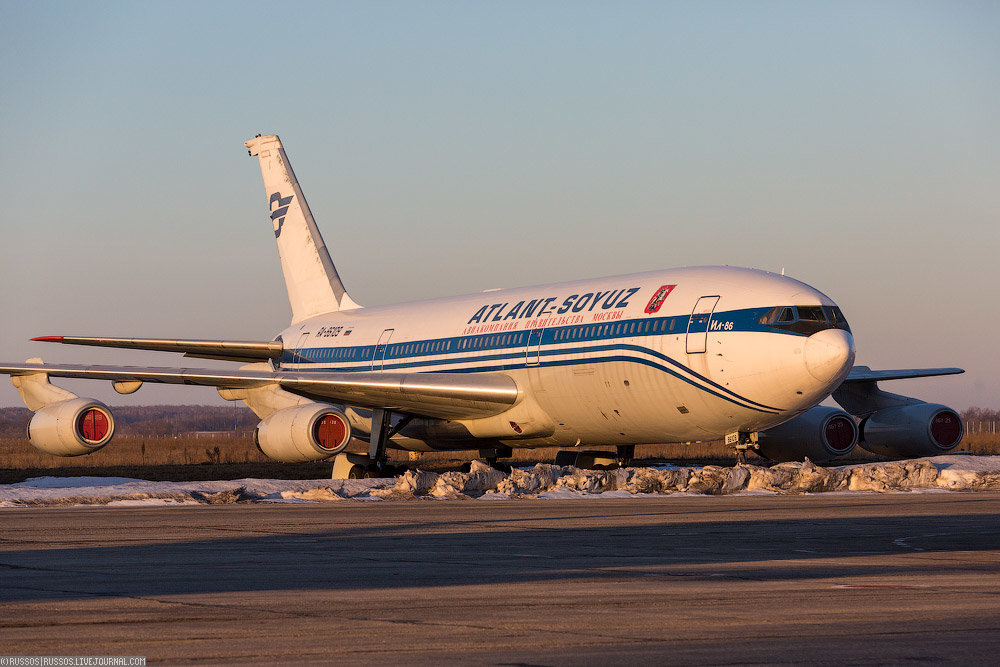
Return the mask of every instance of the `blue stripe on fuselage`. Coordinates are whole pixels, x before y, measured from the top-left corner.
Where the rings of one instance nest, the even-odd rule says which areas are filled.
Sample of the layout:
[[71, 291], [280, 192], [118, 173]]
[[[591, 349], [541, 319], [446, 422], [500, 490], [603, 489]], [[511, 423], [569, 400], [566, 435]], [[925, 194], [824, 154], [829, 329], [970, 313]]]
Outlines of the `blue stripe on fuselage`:
[[[628, 361], [659, 369], [711, 394], [754, 410], [775, 412], [779, 410], [739, 395], [656, 350], [637, 345], [620, 342], [600, 345], [567, 345], [653, 336], [685, 335], [690, 318], [686, 316], [647, 318], [555, 327], [541, 330], [539, 366], [551, 366]], [[384, 370], [419, 369], [429, 373], [444, 365], [463, 365], [459, 368], [445, 369], [439, 372], [485, 372], [525, 368], [529, 330], [503, 333], [483, 333], [464, 336], [388, 344], [380, 367]], [[316, 371], [351, 372], [370, 371], [377, 345], [348, 347], [306, 348], [284, 352], [282, 362], [288, 364], [346, 364], [312, 369]], [[789, 335], [800, 335], [762, 326], [758, 321], [770, 309], [761, 308], [716, 313], [711, 320], [732, 324], [723, 331], [759, 331]], [[576, 355], [597, 352], [619, 352], [619, 355], [558, 360], [550, 357], [569, 354]], [[648, 355], [674, 368], [669, 368], [656, 361], [620, 353]]]

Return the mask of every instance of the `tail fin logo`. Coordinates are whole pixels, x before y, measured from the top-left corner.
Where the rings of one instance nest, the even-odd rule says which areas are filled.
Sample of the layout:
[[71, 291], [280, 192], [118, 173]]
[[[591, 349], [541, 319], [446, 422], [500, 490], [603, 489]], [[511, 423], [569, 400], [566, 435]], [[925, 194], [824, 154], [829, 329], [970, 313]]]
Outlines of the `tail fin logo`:
[[[280, 192], [275, 192], [270, 195], [269, 204], [269, 210], [271, 210], [271, 217], [276, 239], [280, 236], [281, 230], [287, 211], [292, 200], [293, 194], [282, 198]], [[277, 203], [277, 209], [274, 208], [275, 203]]]

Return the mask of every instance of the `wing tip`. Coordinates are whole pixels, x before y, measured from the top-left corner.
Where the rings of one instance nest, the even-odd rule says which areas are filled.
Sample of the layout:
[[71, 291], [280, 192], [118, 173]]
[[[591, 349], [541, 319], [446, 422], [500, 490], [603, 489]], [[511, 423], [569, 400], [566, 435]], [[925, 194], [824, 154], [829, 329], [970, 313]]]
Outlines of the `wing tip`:
[[64, 336], [41, 336], [39, 337], [31, 338], [30, 341], [43, 342], [61, 342], [64, 340]]

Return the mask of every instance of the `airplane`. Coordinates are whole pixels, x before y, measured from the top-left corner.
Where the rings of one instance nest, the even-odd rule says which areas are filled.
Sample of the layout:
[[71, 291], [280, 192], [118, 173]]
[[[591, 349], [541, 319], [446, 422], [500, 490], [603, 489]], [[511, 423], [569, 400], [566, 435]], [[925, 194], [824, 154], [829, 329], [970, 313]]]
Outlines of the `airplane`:
[[[240, 362], [234, 370], [47, 364], [35, 357], [22, 364], [0, 364], [33, 414], [27, 429], [30, 443], [55, 456], [83, 456], [107, 445], [115, 431], [112, 411], [102, 402], [81, 397], [50, 383], [50, 377], [105, 379], [122, 395], [137, 391], [145, 382], [213, 386], [226, 401], [243, 401], [261, 420], [253, 435], [260, 451], [282, 463], [334, 459], [333, 477], [380, 476], [387, 471], [387, 448], [415, 451], [475, 451], [493, 465], [517, 448], [613, 446], [621, 465], [631, 462], [637, 444], [723, 440], [735, 448], [742, 462], [747, 449], [773, 460], [829, 460], [849, 454], [858, 444], [875, 453], [898, 458], [938, 455], [955, 449], [965, 433], [961, 418], [951, 408], [880, 390], [879, 381], [963, 373], [958, 367], [877, 371], [855, 365], [854, 337], [841, 309], [826, 295], [797, 279], [760, 270], [725, 266], [691, 267], [492, 291], [395, 305], [363, 307], [349, 297], [277, 135], [257, 136], [244, 143], [251, 156], [257, 156], [292, 314], [291, 324], [270, 341], [40, 336], [32, 341], [183, 353], [185, 357]], [[368, 439], [368, 455], [345, 452], [352, 436]], [[818, 405], [831, 395], [844, 409]]]

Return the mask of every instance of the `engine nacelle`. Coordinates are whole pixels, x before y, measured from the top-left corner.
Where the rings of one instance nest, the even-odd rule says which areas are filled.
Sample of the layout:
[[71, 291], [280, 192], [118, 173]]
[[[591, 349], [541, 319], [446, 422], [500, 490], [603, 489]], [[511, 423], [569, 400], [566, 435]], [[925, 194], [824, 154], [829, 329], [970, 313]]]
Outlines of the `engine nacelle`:
[[822, 461], [845, 455], [852, 451], [858, 441], [859, 430], [853, 417], [843, 410], [831, 407], [817, 406], [787, 422], [759, 433], [758, 446], [757, 451], [763, 456], [775, 461], [801, 461], [806, 457], [814, 461]]
[[281, 462], [292, 463], [323, 460], [344, 451], [350, 441], [352, 433], [349, 421], [343, 412], [333, 406], [317, 403], [282, 409], [270, 415], [259, 423], [254, 433], [255, 443], [260, 451], [270, 458]]
[[85, 398], [73, 398], [48, 405], [37, 410], [28, 423], [28, 437], [31, 444], [39, 450], [55, 456], [70, 457], [88, 454], [100, 449], [110, 441], [114, 432], [114, 422], [112, 414], [107, 406], [96, 400]]
[[861, 446], [868, 451], [888, 457], [910, 458], [941, 455], [957, 447], [964, 435], [964, 426], [959, 416], [949, 408], [941, 404], [920, 403], [876, 411], [861, 423]]

